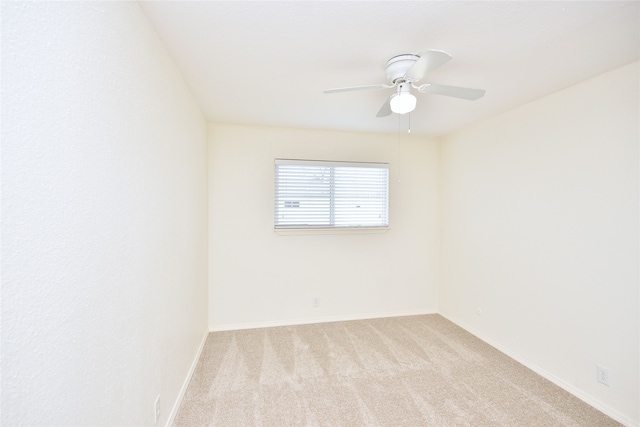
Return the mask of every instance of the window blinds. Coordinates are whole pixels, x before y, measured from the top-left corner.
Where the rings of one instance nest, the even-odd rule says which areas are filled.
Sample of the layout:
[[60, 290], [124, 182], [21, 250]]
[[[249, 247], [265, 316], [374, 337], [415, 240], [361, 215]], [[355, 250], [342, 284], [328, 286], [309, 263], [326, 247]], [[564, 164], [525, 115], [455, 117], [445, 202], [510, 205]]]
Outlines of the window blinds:
[[274, 224], [276, 228], [374, 227], [388, 227], [388, 164], [380, 163], [362, 163], [288, 160], [276, 159], [275, 164], [275, 219]]

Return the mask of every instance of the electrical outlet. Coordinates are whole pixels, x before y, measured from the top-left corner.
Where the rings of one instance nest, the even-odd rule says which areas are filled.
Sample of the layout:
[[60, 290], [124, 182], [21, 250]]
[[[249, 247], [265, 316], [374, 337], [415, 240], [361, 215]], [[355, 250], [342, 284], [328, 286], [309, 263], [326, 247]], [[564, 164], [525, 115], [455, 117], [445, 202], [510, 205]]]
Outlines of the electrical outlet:
[[317, 308], [318, 307], [320, 306], [320, 301], [318, 297], [313, 297], [313, 302], [312, 300], [313, 307]]
[[158, 395], [154, 402], [154, 424], [157, 424], [158, 420], [160, 416], [160, 395]]
[[609, 369], [599, 365], [596, 365], [597, 377], [598, 382], [599, 382], [607, 386], [610, 386], [610, 380]]

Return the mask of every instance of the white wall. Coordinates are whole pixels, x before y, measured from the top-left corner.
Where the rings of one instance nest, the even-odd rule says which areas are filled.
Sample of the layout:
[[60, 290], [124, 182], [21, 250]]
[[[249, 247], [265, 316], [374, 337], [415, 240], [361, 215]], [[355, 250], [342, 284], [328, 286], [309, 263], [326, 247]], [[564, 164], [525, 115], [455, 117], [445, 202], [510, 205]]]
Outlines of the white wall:
[[[401, 314], [432, 312], [437, 311], [437, 220], [438, 154], [436, 141], [403, 135], [400, 144], [400, 160], [398, 164], [398, 135], [383, 135], [214, 124], [210, 126], [210, 184], [210, 253], [209, 325], [212, 330], [219, 329]], [[379, 234], [279, 235], [273, 229], [274, 189], [274, 158], [390, 162], [390, 231]], [[313, 296], [320, 298], [320, 307], [312, 308]]]
[[[623, 421], [638, 424], [639, 384], [639, 210], [639, 66], [636, 62], [448, 136], [442, 140], [442, 277], [438, 309], [445, 315]], [[596, 382], [596, 363], [611, 369], [611, 387]]]
[[161, 394], [161, 425], [166, 423], [207, 328], [207, 172], [206, 122], [170, 59], [136, 2], [2, 2], [2, 425], [153, 425], [153, 400]]

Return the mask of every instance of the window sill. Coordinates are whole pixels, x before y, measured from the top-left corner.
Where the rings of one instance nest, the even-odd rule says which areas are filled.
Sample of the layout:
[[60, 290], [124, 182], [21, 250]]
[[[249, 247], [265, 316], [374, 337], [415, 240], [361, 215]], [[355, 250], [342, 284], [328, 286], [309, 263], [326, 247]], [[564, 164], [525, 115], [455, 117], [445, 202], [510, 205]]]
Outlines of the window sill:
[[390, 228], [388, 227], [346, 227], [342, 228], [274, 228], [274, 232], [279, 235], [285, 236], [292, 235], [325, 235], [348, 234], [379, 234], [387, 232]]

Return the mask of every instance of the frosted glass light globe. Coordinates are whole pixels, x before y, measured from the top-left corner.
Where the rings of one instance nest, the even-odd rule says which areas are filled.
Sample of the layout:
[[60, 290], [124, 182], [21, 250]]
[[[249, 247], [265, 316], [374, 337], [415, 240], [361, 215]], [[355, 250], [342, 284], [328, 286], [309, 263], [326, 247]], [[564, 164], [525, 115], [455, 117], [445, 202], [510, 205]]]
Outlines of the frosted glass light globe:
[[401, 92], [393, 96], [390, 101], [390, 107], [393, 112], [399, 114], [404, 114], [415, 110], [417, 98], [408, 92]]

